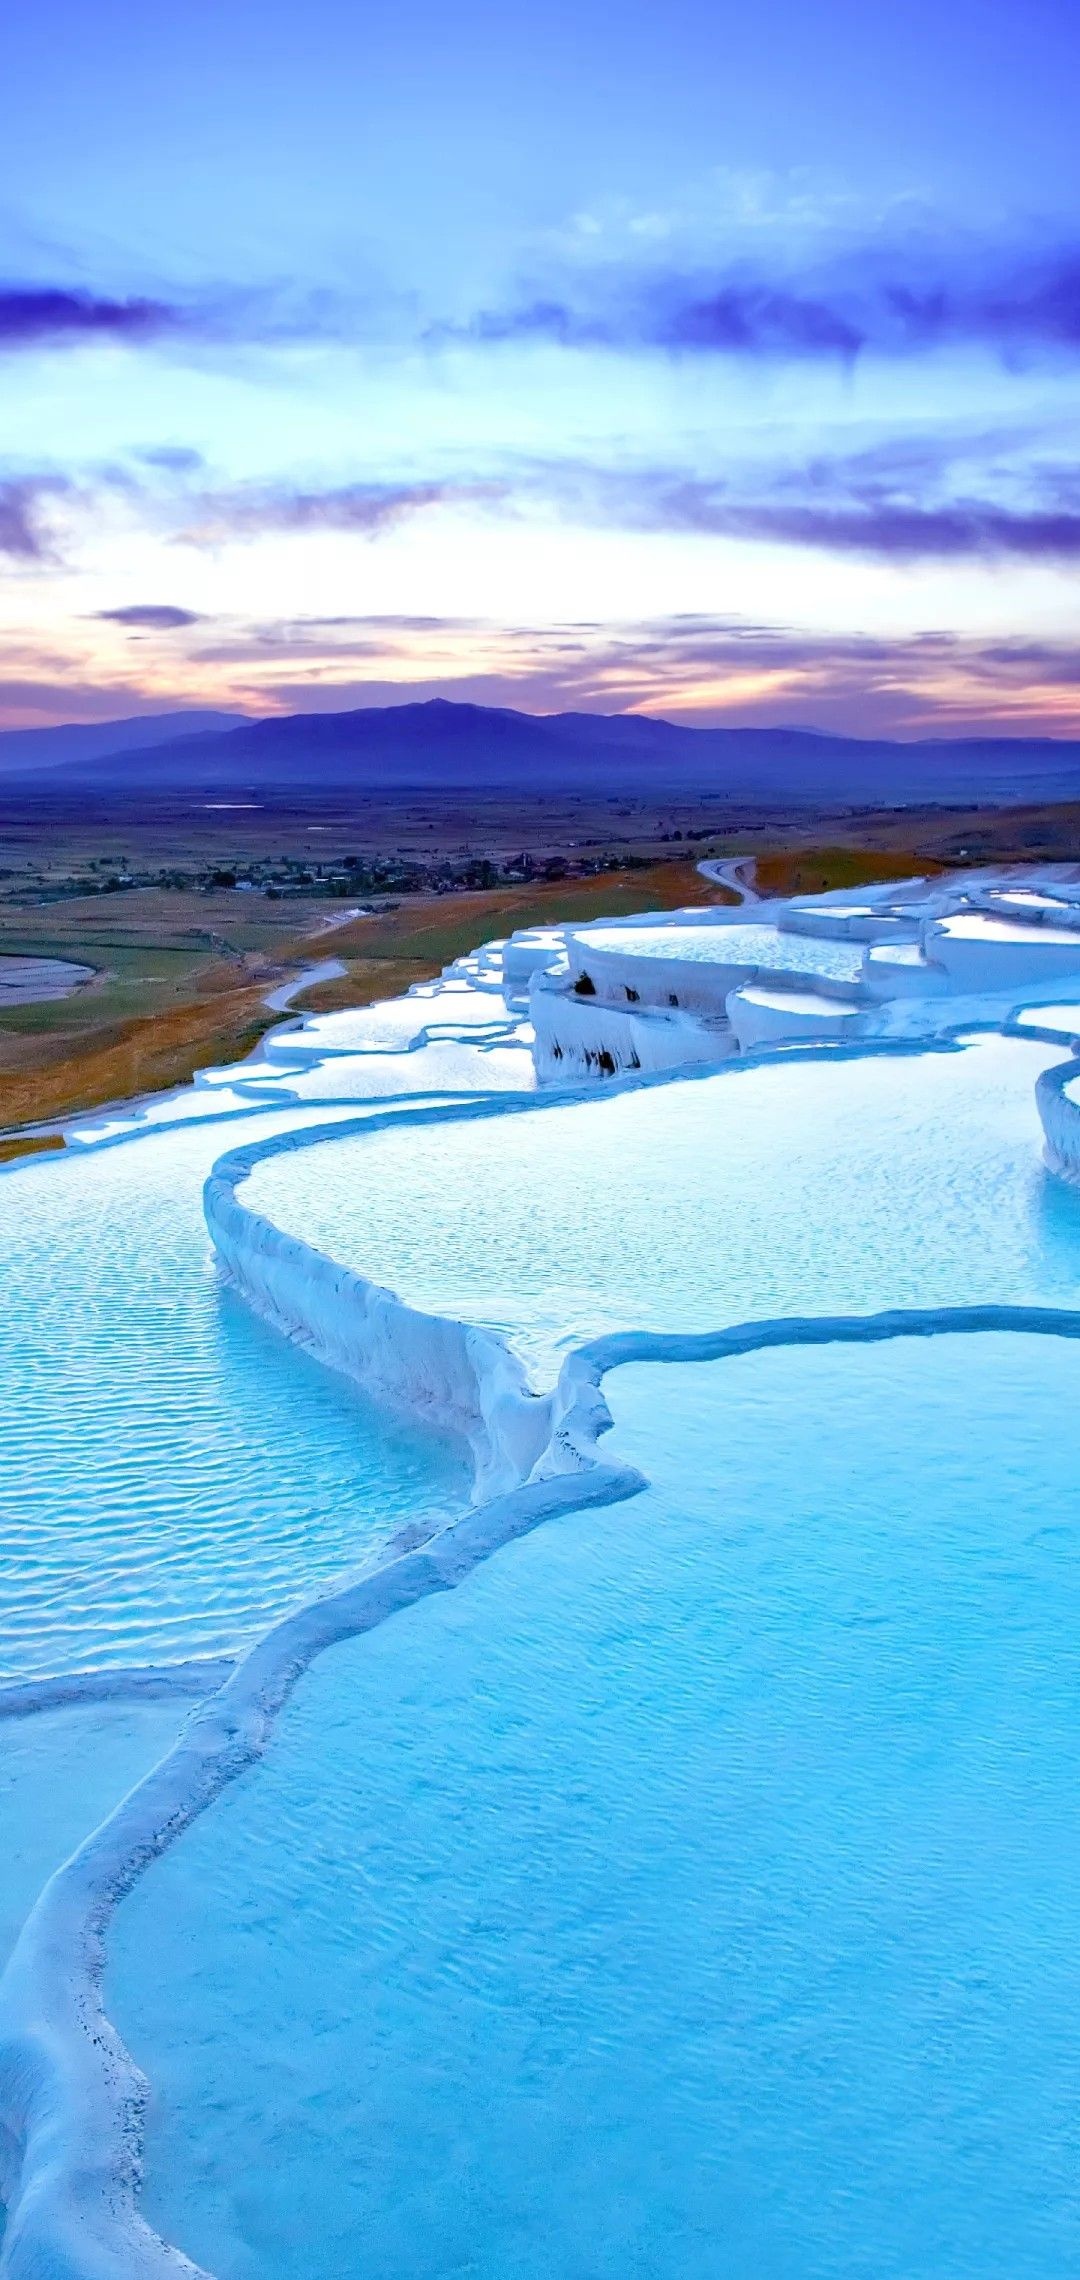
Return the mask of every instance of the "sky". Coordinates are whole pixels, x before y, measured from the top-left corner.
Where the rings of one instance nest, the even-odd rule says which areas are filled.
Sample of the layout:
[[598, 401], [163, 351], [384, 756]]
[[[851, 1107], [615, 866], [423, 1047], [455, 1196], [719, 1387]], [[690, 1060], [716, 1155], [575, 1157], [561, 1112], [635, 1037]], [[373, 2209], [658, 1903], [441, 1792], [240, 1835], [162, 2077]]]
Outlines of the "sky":
[[366, 8], [351, 0], [188, 0], [183, 9], [146, 9], [145, 0], [41, 0], [0, 14], [0, 726], [34, 726], [209, 704], [261, 714], [448, 696], [537, 710], [647, 711], [693, 722], [809, 725], [855, 735], [1080, 734], [1080, 139], [1074, 131], [1080, 24], [1074, 0], [619, 0], [553, 0], [535, 9], [461, 0]]

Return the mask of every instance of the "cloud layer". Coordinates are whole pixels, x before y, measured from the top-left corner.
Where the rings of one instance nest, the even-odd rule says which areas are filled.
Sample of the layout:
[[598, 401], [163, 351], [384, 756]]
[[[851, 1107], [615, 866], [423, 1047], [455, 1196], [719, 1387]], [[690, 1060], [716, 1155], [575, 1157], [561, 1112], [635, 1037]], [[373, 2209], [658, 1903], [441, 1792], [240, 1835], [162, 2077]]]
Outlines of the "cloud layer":
[[65, 477], [47, 473], [0, 478], [0, 556], [25, 567], [46, 565], [57, 560], [55, 543], [49, 528], [48, 501], [69, 493], [72, 487]]
[[[296, 706], [350, 703], [405, 689], [518, 701], [912, 729], [1038, 721], [1061, 730], [1077, 724], [1075, 659], [1041, 634], [1048, 605], [1066, 625], [1070, 578], [1080, 563], [1080, 429], [1067, 401], [1080, 344], [1080, 247], [1064, 231], [995, 243], [929, 226], [859, 244], [833, 230], [765, 233], [736, 260], [666, 257], [643, 238], [601, 264], [563, 242], [527, 282], [448, 322], [425, 323], [412, 297], [289, 289], [115, 292], [46, 281], [0, 287], [0, 345], [24, 435], [33, 437], [40, 372], [15, 354], [107, 344], [133, 352], [103, 375], [59, 355], [42, 391], [41, 456], [0, 464], [0, 568], [17, 616], [51, 631], [8, 643], [9, 689], [44, 688], [55, 658], [58, 708], [192, 701]], [[924, 581], [953, 630], [876, 642], [842, 626], [833, 639], [704, 618], [630, 627], [600, 622], [615, 596], [799, 594], [813, 578], [815, 615], [832, 589], [842, 618], [862, 602], [851, 562], [872, 564], [875, 622], [920, 623]], [[481, 609], [503, 594], [503, 537], [517, 608], [531, 617], [593, 600], [581, 563], [601, 565], [596, 625], [519, 626], [448, 616], [392, 620], [334, 615], [335, 602], [382, 595]], [[317, 597], [327, 615], [247, 619], [249, 594], [269, 609]], [[1001, 596], [1024, 639], [980, 642], [968, 628], [1006, 623]], [[453, 544], [425, 544], [424, 517], [454, 514]], [[198, 366], [198, 385], [162, 366], [164, 349]], [[351, 540], [386, 547], [375, 569]], [[60, 459], [57, 435], [84, 441]]]
[[1000, 562], [1008, 559], [1066, 565], [1080, 560], [1080, 500], [1071, 468], [1032, 482], [1033, 496], [1010, 499], [969, 491], [950, 496], [931, 480], [874, 478], [859, 459], [762, 471], [740, 481], [721, 482], [658, 471], [611, 478], [593, 486], [597, 511], [630, 527], [709, 535], [902, 564], [939, 561]]
[[[590, 528], [709, 537], [895, 564], [1028, 562], [1068, 567], [1080, 561], [1080, 463], [1059, 444], [1021, 429], [982, 437], [920, 431], [853, 452], [732, 462], [723, 476], [688, 472], [677, 465], [641, 466], [508, 457], [473, 476], [434, 474], [401, 481], [365, 477], [321, 486], [280, 483], [209, 484], [197, 455], [157, 455], [147, 473], [139, 464], [66, 474], [20, 471], [0, 480], [0, 555], [23, 567], [50, 565], [112, 506], [157, 532], [164, 544], [222, 548], [267, 537], [339, 533], [377, 542], [419, 516], [443, 510], [556, 522], [569, 530]], [[131, 604], [96, 613], [121, 625], [163, 628], [193, 622], [198, 613], [172, 605]]]
[[377, 346], [410, 353], [414, 347], [546, 345], [573, 351], [849, 365], [866, 356], [909, 359], [943, 350], [981, 350], [1007, 362], [1073, 358], [1080, 354], [1080, 238], [1060, 229], [978, 238], [933, 215], [897, 238], [803, 238], [795, 251], [781, 233], [752, 256], [702, 248], [691, 258], [641, 261], [640, 245], [595, 266], [563, 253], [533, 265], [528, 280], [456, 316], [418, 316], [416, 295], [359, 277], [333, 289], [255, 286], [237, 280], [194, 295], [162, 280], [154, 292], [127, 294], [45, 278], [0, 284], [0, 351], [70, 348], [106, 340], [136, 348], [174, 340], [185, 352], [200, 343], [228, 351], [302, 343]]
[[556, 282], [480, 309], [457, 323], [433, 325], [428, 336], [433, 342], [465, 341], [479, 347], [535, 342], [579, 350], [800, 361], [824, 359], [849, 364], [866, 354], [905, 358], [946, 348], [979, 348], [1003, 358], [1080, 354], [1080, 243], [977, 245], [941, 234], [884, 247], [873, 242], [797, 265], [778, 260], [638, 270], [625, 263], [563, 274]]
[[417, 513], [434, 508], [491, 502], [506, 496], [506, 484], [490, 481], [458, 482], [442, 479], [410, 482], [355, 481], [323, 488], [299, 489], [290, 485], [236, 486], [205, 493], [197, 502], [195, 517], [182, 534], [192, 543], [219, 543], [230, 538], [254, 537], [267, 532], [345, 531], [376, 539]]
[[116, 299], [87, 290], [45, 285], [21, 286], [0, 284], [0, 350], [34, 348], [108, 339], [140, 343], [177, 328], [182, 321], [179, 310], [161, 301], [142, 298]]
[[547, 626], [499, 626], [482, 620], [395, 616], [214, 621], [163, 629], [162, 648], [136, 670], [128, 647], [98, 657], [76, 626], [46, 649], [12, 637], [0, 641], [0, 715], [13, 725], [113, 715], [186, 703], [228, 706], [255, 712], [325, 711], [439, 695], [533, 710], [643, 711], [698, 722], [811, 725], [857, 735], [959, 735], [983, 732], [1080, 735], [1080, 645], [1054, 641], [975, 641], [941, 628], [895, 639], [858, 632], [836, 637], [789, 626], [698, 613], [618, 625], [573, 621]]
[[160, 632], [186, 629], [202, 621], [203, 614], [178, 605], [135, 603], [95, 612], [97, 622], [110, 622], [129, 629]]

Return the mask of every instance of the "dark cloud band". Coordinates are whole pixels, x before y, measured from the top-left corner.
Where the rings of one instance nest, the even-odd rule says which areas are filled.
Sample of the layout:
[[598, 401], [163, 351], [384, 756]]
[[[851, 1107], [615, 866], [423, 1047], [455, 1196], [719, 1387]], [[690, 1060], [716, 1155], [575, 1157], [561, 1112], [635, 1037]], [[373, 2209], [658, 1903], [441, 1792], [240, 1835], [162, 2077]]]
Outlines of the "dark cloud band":
[[630, 273], [624, 267], [575, 276], [554, 290], [531, 293], [429, 330], [431, 343], [467, 342], [477, 346], [539, 342], [567, 349], [635, 353], [851, 362], [868, 352], [901, 358], [949, 347], [977, 346], [1007, 358], [1080, 354], [1080, 245], [972, 248], [943, 236], [933, 243], [856, 247], [827, 263], [810, 264], [801, 272], [766, 266]]
[[95, 612], [96, 620], [115, 623], [123, 627], [159, 631], [179, 630], [203, 622], [203, 613], [195, 612], [177, 605], [138, 603]]
[[79, 290], [51, 287], [0, 286], [0, 350], [107, 339], [142, 342], [174, 328], [181, 322], [179, 312], [164, 302], [142, 298], [114, 299]]

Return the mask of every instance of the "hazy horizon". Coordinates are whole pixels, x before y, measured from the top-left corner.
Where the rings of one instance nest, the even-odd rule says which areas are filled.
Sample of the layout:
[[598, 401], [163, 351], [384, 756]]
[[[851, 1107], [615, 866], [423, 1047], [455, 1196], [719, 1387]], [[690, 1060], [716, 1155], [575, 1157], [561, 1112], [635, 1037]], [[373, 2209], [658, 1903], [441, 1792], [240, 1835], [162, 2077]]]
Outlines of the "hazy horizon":
[[[831, 728], [804, 719], [740, 720], [726, 715], [685, 717], [643, 708], [610, 709], [596, 703], [555, 707], [463, 698], [457, 694], [417, 697], [414, 688], [405, 685], [376, 699], [347, 704], [328, 703], [267, 710], [207, 707], [193, 702], [162, 706], [148, 700], [131, 710], [114, 713], [106, 711], [26, 726], [0, 722], [0, 745], [43, 734], [135, 727], [139, 723], [199, 721], [199, 735], [299, 719], [444, 706], [460, 706], [481, 711], [508, 711], [543, 723], [577, 716], [607, 721], [640, 720], [680, 728], [787, 735], [830, 742], [909, 744], [918, 743], [992, 742], [1013, 743], [1036, 738], [1069, 746], [1080, 744], [1080, 732], [989, 724], [985, 729], [961, 730], [932, 727], [922, 732], [892, 733]], [[179, 724], [174, 734], [186, 733]]]

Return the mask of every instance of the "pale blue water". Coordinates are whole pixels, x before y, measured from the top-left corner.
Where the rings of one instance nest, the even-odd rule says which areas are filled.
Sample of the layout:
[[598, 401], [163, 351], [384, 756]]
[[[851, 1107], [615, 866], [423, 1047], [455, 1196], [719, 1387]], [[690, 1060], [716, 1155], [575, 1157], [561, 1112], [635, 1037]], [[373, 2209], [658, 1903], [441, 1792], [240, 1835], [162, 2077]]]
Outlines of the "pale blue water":
[[584, 944], [593, 943], [600, 950], [641, 957], [688, 960], [692, 962], [757, 965], [779, 971], [807, 972], [849, 982], [860, 979], [864, 946], [786, 932], [768, 924], [750, 924], [730, 926], [629, 927], [593, 928], [575, 937]]
[[[212, 1128], [158, 1134], [93, 1156], [24, 1167], [0, 1180], [0, 1451], [0, 1678], [183, 1659], [228, 1650], [266, 1628], [285, 1609], [374, 1552], [403, 1523], [426, 1509], [445, 1515], [469, 1492], [463, 1453], [427, 1432], [396, 1422], [263, 1326], [216, 1279], [201, 1210], [202, 1180], [228, 1140]], [[265, 1115], [230, 1126], [234, 1145], [274, 1129]]]
[[1020, 922], [999, 919], [979, 912], [949, 917], [941, 921], [938, 932], [954, 938], [1014, 943], [1030, 945], [1032, 941], [1053, 944], [1079, 951], [1075, 930], [1063, 928], [1054, 929], [1042, 924], [1034, 936], [1031, 927]]
[[437, 991], [421, 991], [374, 1005], [308, 1018], [301, 1033], [278, 1033], [263, 1050], [289, 1059], [294, 1056], [400, 1050], [426, 1030], [432, 1037], [463, 1037], [504, 1034], [514, 1026], [500, 992], [494, 989], [480, 990], [461, 982], [445, 985]]
[[872, 946], [869, 954], [874, 964], [884, 962], [888, 965], [920, 966], [927, 962], [921, 942], [908, 943], [887, 941], [881, 944]]
[[[635, 1368], [609, 1381], [619, 1447], [654, 1483], [635, 1503], [546, 1526], [463, 1587], [322, 1658], [286, 1710], [266, 1761], [216, 1802], [124, 1903], [114, 1941], [108, 2003], [153, 2083], [146, 2213], [225, 2280], [448, 2280], [715, 2280], [1056, 2280], [1080, 2255], [1073, 1804], [1080, 1772], [1080, 1528], [1072, 1451], [1080, 1346], [1017, 1336], [772, 1354], [708, 1367]], [[1080, 1197], [1044, 1171], [1033, 1083], [1061, 1047], [985, 1038], [960, 1053], [786, 1063], [537, 1111], [327, 1142], [260, 1167], [244, 1192], [255, 1206], [421, 1305], [503, 1326], [545, 1379], [568, 1343], [609, 1326], [701, 1329], [752, 1316], [1010, 1299], [1075, 1306], [1080, 1285]], [[271, 1134], [280, 1120], [259, 1114], [0, 1179], [0, 1676], [180, 1660], [240, 1646], [298, 1601], [376, 1554], [404, 1521], [450, 1514], [468, 1492], [462, 1452], [390, 1419], [261, 1325], [215, 1281], [200, 1210], [200, 1184], [221, 1150]], [[114, 1704], [0, 1723], [0, 1954], [45, 1875], [168, 1743], [188, 1705]], [[493, 1081], [518, 1082], [514, 1050], [495, 1046]]]
[[384, 1049], [364, 1055], [334, 1053], [311, 1067], [261, 1064], [249, 1081], [303, 1101], [352, 1100], [408, 1094], [438, 1096], [475, 1091], [535, 1091], [535, 1069], [527, 1043], [508, 1045], [480, 1041], [466, 1061], [458, 1045], [435, 1042], [419, 1050], [397, 1054]]
[[255, 1208], [421, 1307], [503, 1327], [547, 1381], [565, 1344], [614, 1326], [699, 1330], [753, 1316], [996, 1300], [1080, 1304], [1080, 1196], [1045, 1171], [1034, 1089], [1038, 1071], [1062, 1057], [1056, 1045], [992, 1036], [953, 1052], [847, 1060], [831, 1057], [733, 1069], [709, 1078], [510, 1116], [338, 1140], [259, 1166], [241, 1193]]
[[633, 1503], [552, 1523], [495, 1558], [468, 1583], [322, 1658], [285, 1712], [269, 1754], [151, 1869], [118, 1916], [108, 1988], [111, 2011], [155, 2084], [144, 2204], [152, 2221], [225, 2280], [448, 2280], [941, 2280], [1056, 2280], [1080, 2261], [1079, 1969], [1074, 1923], [1080, 1856], [1080, 1528], [1071, 1427], [1080, 1388], [1080, 1347], [1063, 1340], [969, 1337], [867, 1349], [778, 1352], [710, 1366], [637, 1367], [609, 1381], [618, 1445], [655, 1484]]
[[32, 1904], [48, 1878], [167, 1750], [192, 1706], [189, 1700], [140, 1702], [100, 1702], [46, 1710], [0, 1722], [0, 1971]]
[[1067, 1041], [1080, 1034], [1080, 1004], [1075, 1000], [1071, 1002], [1048, 1004], [1035, 1004], [1019, 1010], [1014, 1017], [1021, 1028], [1045, 1028], [1059, 1031], [1063, 1040]]

